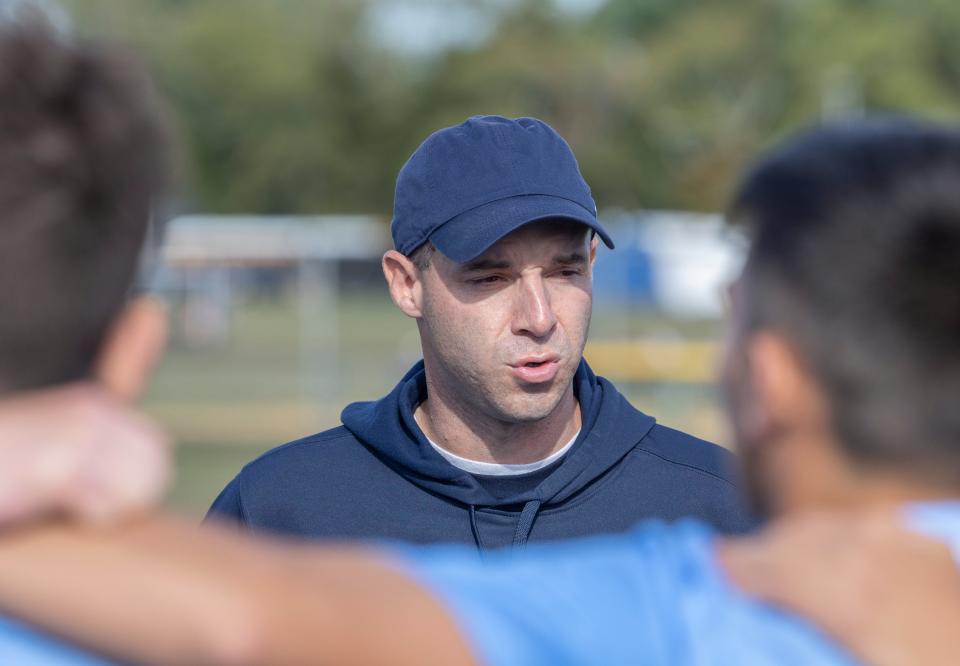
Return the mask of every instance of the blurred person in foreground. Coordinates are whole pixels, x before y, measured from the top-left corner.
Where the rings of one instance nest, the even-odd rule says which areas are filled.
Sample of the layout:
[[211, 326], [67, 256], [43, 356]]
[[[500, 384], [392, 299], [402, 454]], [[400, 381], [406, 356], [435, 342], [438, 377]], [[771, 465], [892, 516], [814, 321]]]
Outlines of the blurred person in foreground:
[[[954, 455], [957, 426], [948, 395], [960, 375], [957, 346], [960, 233], [960, 136], [953, 130], [902, 121], [826, 128], [801, 137], [763, 161], [742, 187], [733, 212], [749, 226], [753, 240], [747, 265], [738, 285], [725, 373], [729, 410], [759, 504], [781, 518], [779, 526], [754, 540], [723, 541], [701, 524], [646, 524], [627, 536], [596, 538], [480, 557], [466, 548], [344, 548], [295, 546], [238, 536], [232, 530], [197, 530], [156, 516], [107, 530], [52, 522], [7, 531], [0, 540], [0, 608], [101, 653], [143, 663], [295, 664], [300, 663], [846, 663], [849, 657], [805, 621], [751, 601], [730, 584], [723, 570], [774, 599], [779, 595], [756, 569], [805, 572], [814, 581], [836, 574], [836, 569], [804, 569], [788, 557], [803, 548], [828, 565], [817, 547], [881, 522], [857, 543], [861, 553], [879, 554], [900, 594], [875, 597], [884, 603], [867, 611], [901, 619], [902, 641], [873, 642], [879, 623], [840, 627], [860, 655], [881, 663], [928, 663], [957, 654], [956, 572], [941, 542], [954, 543], [960, 530]], [[105, 199], [130, 204], [82, 215], [99, 195], [97, 160], [116, 165], [135, 142], [149, 184], [157, 158], [152, 116], [124, 82], [107, 96], [72, 97], [56, 86], [48, 89], [52, 116], [30, 113], [31, 123], [52, 121], [52, 145], [69, 146], [51, 163], [22, 152], [16, 170], [45, 175], [61, 206], [46, 207], [43, 188], [3, 189], [4, 239], [46, 261], [66, 237], [64, 224], [99, 225], [98, 243], [119, 251], [122, 266], [138, 245], [113, 241], [142, 235], [154, 186], [136, 187], [137, 177]], [[157, 349], [158, 321], [152, 314], [133, 316], [116, 297], [87, 356], [29, 386], [52, 385], [95, 375], [122, 394], [134, 393]], [[96, 51], [79, 51], [34, 32], [1, 34], [0, 63], [20, 62], [97, 85], [125, 81], [130, 71]], [[76, 424], [93, 415], [112, 421], [124, 415], [85, 392], [54, 388], [28, 395], [12, 384], [30, 373], [10, 357], [4, 365], [9, 397], [0, 406], [1, 455], [31, 423], [67, 404], [87, 404], [84, 415], [62, 414]], [[0, 653], [8, 664], [97, 663], [94, 659], [6, 621], [0, 624]], [[37, 277], [84, 270], [83, 254], [66, 249]], [[832, 600], [787, 595], [784, 602], [830, 620]], [[897, 576], [906, 561], [940, 575], [918, 577], [912, 587]], [[90, 301], [98, 299], [97, 288], [66, 281], [54, 285]], [[28, 122], [15, 134], [28, 146], [42, 145]], [[919, 539], [893, 527], [900, 520], [936, 539]], [[142, 430], [118, 428], [103, 433], [135, 441]], [[114, 269], [101, 256], [90, 271], [103, 277]], [[62, 338], [49, 352], [84, 339], [75, 335]], [[103, 146], [84, 141], [109, 127]], [[92, 122], [106, 108], [112, 123]], [[813, 518], [818, 530], [802, 529]]]
[[[153, 504], [166, 488], [168, 464], [164, 435], [148, 421], [122, 404], [136, 397], [164, 345], [166, 317], [157, 302], [130, 294], [152, 204], [167, 178], [167, 138], [152, 89], [139, 70], [94, 47], [72, 49], [38, 26], [27, 32], [3, 22], [18, 13], [12, 9], [0, 21], [0, 283], [0, 393], [9, 398], [0, 405], [4, 462], [0, 469], [0, 522], [48, 512], [61, 512], [104, 521], [122, 510]], [[93, 378], [109, 391], [98, 390], [86, 380]], [[56, 384], [55, 390], [32, 392]]]
[[601, 533], [623, 532], [641, 519], [697, 517], [725, 533], [745, 532], [753, 523], [735, 484], [733, 457], [722, 448], [664, 426], [634, 408], [609, 381], [594, 374], [583, 357], [592, 310], [592, 273], [599, 239], [612, 249], [613, 241], [597, 220], [595, 203], [569, 146], [550, 126], [536, 119], [478, 116], [434, 133], [413, 153], [397, 179], [392, 231], [395, 248], [383, 255], [383, 270], [392, 299], [403, 313], [416, 321], [424, 358], [380, 401], [351, 404], [342, 411], [340, 426], [273, 449], [246, 466], [215, 501], [209, 514], [257, 530], [314, 538], [385, 538], [415, 543], [460, 542], [485, 550]]

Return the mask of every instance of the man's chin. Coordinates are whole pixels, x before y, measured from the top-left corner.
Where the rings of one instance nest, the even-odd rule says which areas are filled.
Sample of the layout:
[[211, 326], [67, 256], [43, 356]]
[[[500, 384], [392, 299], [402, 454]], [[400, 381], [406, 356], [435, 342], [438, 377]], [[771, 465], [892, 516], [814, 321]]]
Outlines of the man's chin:
[[557, 379], [553, 379], [549, 381], [535, 383], [517, 382], [517, 390], [525, 396], [547, 396], [556, 392], [557, 384]]
[[556, 389], [555, 385], [542, 391], [524, 391], [508, 404], [501, 404], [501, 411], [507, 421], [515, 423], [534, 423], [542, 420], [553, 414], [561, 402], [562, 395], [557, 395], [549, 389]]

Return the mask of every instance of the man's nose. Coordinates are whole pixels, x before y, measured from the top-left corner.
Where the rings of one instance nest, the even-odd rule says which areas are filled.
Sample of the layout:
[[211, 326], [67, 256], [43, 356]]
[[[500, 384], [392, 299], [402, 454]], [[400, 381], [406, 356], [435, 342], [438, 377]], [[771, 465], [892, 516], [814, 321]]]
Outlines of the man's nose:
[[543, 277], [539, 275], [525, 276], [518, 281], [518, 293], [512, 328], [514, 334], [542, 338], [548, 336], [556, 326], [557, 321]]

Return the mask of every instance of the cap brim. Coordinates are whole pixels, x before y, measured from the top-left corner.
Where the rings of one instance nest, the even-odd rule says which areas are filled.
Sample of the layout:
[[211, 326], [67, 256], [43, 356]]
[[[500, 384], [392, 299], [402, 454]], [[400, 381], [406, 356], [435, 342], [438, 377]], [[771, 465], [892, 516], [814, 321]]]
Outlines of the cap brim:
[[607, 247], [613, 249], [614, 244], [610, 236], [589, 211], [571, 200], [548, 195], [522, 195], [493, 201], [458, 215], [439, 227], [428, 238], [438, 250], [453, 261], [463, 263], [475, 259], [502, 238], [524, 225], [549, 219], [564, 219], [582, 223], [596, 232]]

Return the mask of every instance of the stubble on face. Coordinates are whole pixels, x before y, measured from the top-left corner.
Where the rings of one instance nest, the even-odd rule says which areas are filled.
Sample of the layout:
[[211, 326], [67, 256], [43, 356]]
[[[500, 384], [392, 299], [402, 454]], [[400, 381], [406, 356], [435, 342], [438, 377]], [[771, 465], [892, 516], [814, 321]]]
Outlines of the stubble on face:
[[[534, 423], [545, 419], [559, 409], [575, 408], [571, 382], [580, 361], [587, 336], [592, 308], [591, 273], [591, 244], [583, 225], [555, 221], [529, 224], [500, 241], [478, 259], [460, 265], [438, 255], [424, 278], [424, 316], [419, 320], [430, 389], [457, 410], [506, 424]], [[538, 372], [550, 376], [548, 381], [527, 381]], [[531, 359], [530, 370], [515, 369]], [[538, 362], [547, 358], [555, 369]]]

